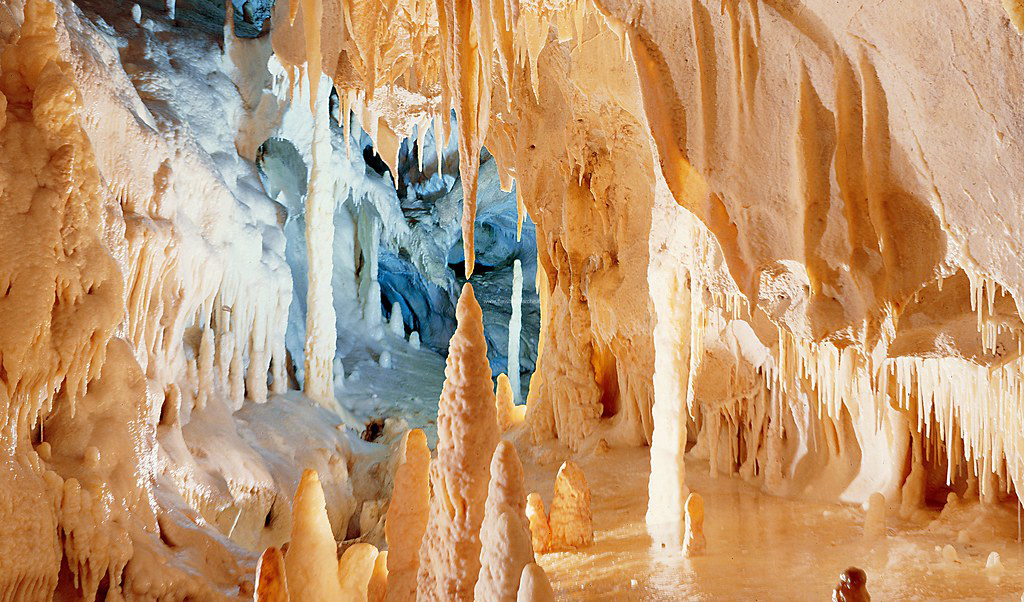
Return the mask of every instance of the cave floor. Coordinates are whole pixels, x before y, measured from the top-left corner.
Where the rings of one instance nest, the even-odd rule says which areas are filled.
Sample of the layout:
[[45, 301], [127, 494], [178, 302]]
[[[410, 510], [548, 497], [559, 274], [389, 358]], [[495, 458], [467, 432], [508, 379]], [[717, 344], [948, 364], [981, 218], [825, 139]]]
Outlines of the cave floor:
[[[612, 449], [606, 455], [575, 458], [586, 474], [592, 490], [595, 545], [576, 553], [549, 553], [537, 560], [547, 570], [559, 600], [828, 600], [842, 570], [853, 564], [867, 571], [869, 591], [874, 600], [1020, 600], [1024, 585], [1022, 547], [1017, 542], [1017, 517], [1012, 503], [988, 507], [966, 502], [940, 519], [938, 509], [923, 511], [913, 523], [888, 518], [888, 538], [872, 547], [862, 540], [863, 510], [858, 506], [804, 502], [767, 495], [737, 477], [709, 477], [706, 462], [687, 460], [688, 487], [704, 495], [707, 554], [688, 560], [678, 552], [653, 547], [644, 525], [649, 471], [648, 449]], [[527, 490], [540, 492], [549, 510], [555, 474], [561, 462], [553, 461], [544, 465], [525, 464]], [[999, 553], [1006, 572], [998, 580], [984, 574], [985, 561], [992, 550]], [[956, 547], [960, 563], [944, 563], [940, 550], [946, 543]], [[966, 529], [967, 542], [958, 544], [958, 534]]]

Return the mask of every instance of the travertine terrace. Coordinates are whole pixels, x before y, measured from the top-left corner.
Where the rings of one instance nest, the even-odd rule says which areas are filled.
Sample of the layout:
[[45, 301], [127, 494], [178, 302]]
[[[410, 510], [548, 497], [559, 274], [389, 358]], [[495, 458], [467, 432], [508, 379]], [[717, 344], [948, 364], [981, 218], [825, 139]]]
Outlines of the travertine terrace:
[[1021, 599], [1024, 577], [1018, 488], [1024, 476], [1024, 1], [880, 2], [813, 0], [0, 0], [0, 601], [71, 600], [452, 601], [732, 599]]

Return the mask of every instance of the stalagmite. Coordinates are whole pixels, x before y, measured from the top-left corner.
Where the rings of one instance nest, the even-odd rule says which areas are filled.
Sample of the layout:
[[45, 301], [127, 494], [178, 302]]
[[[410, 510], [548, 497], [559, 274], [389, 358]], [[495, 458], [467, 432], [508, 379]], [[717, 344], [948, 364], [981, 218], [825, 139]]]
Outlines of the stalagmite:
[[392, 305], [389, 326], [391, 332], [397, 336], [404, 338], [405, 336], [405, 328], [401, 303], [396, 300]]
[[417, 598], [471, 601], [480, 566], [480, 527], [483, 517], [489, 477], [489, 458], [498, 442], [497, 421], [490, 369], [486, 356], [487, 345], [483, 334], [482, 313], [473, 293], [473, 287], [467, 283], [463, 288], [456, 310], [458, 326], [451, 339], [445, 373], [446, 377], [439, 402], [437, 426], [438, 430], [437, 457], [431, 466], [431, 492], [430, 513], [424, 538], [420, 548]]
[[923, 506], [925, 494], [925, 482], [926, 476], [923, 464], [923, 455], [921, 439], [922, 434], [914, 432], [912, 438], [911, 471], [904, 484], [901, 493], [900, 516], [907, 519], [917, 510]]
[[645, 518], [647, 529], [653, 540], [676, 549], [681, 549], [685, 532], [684, 517], [685, 501], [689, 492], [685, 480], [686, 468], [684, 460], [687, 443], [688, 395], [692, 396], [688, 382], [689, 352], [687, 343], [691, 340], [691, 307], [694, 300], [681, 275], [663, 265], [654, 265], [648, 277], [653, 283], [663, 279], [661, 286], [663, 294], [653, 298], [657, 320], [652, 337], [655, 348], [654, 372], [652, 376], [655, 401], [652, 409], [653, 429], [650, 454], [651, 475], [648, 481], [648, 506]]
[[497, 416], [499, 431], [502, 432], [506, 431], [513, 425], [515, 407], [513, 401], [513, 391], [511, 387], [509, 378], [504, 374], [499, 374], [497, 381], [495, 395]]
[[886, 532], [886, 501], [884, 495], [879, 492], [875, 492], [869, 497], [864, 525], [864, 540], [873, 541], [885, 536]]
[[387, 600], [398, 602], [411, 602], [415, 600], [420, 545], [425, 531], [429, 513], [429, 477], [430, 455], [425, 434], [417, 428], [407, 432], [399, 446], [403, 457], [395, 473], [392, 497], [385, 523], [385, 531], [388, 548], [387, 563], [388, 577]]
[[520, 365], [520, 353], [522, 322], [523, 278], [521, 260], [515, 259], [513, 263], [513, 274], [511, 304], [511, 315], [509, 323], [508, 351], [507, 355], [508, 361], [508, 367], [507, 371], [514, 402], [518, 406], [521, 402]]
[[[332, 290], [334, 222], [334, 202], [328, 176], [330, 166], [326, 164], [331, 154], [329, 120], [326, 96], [322, 94], [319, 98], [312, 96], [313, 128], [313, 164], [309, 174], [305, 211], [306, 241], [309, 270], [306, 329], [304, 389], [307, 395], [321, 403], [331, 405], [334, 399], [333, 364], [337, 345], [336, 318]], [[309, 9], [319, 4], [319, 0], [304, 0]]]
[[959, 555], [955, 547], [949, 544], [947, 544], [941, 548], [941, 555], [943, 562], [949, 565], [959, 563], [960, 561]]
[[324, 495], [317, 472], [307, 469], [303, 473], [292, 504], [292, 531], [285, 558], [285, 565], [290, 597], [295, 600], [341, 600], [342, 593], [338, 578], [337, 548], [327, 513]]
[[269, 547], [261, 556], [257, 566], [254, 598], [255, 602], [289, 602], [290, 598], [288, 589], [284, 557], [277, 547]]
[[367, 589], [367, 598], [368, 602], [382, 602], [387, 599], [389, 581], [388, 564], [389, 550], [384, 550], [379, 553], [374, 564], [373, 571]]
[[490, 481], [481, 533], [481, 568], [474, 592], [474, 599], [481, 600], [515, 602], [521, 573], [524, 567], [534, 561], [531, 536], [530, 523], [526, 515], [526, 496], [523, 484], [523, 468], [514, 446], [507, 441], [501, 441], [495, 449], [490, 468]]
[[553, 500], [549, 518], [551, 531], [551, 548], [555, 550], [578, 549], [590, 545], [594, 540], [594, 535], [591, 510], [591, 492], [583, 472], [573, 461], [566, 461], [560, 468], [556, 477]]
[[337, 566], [337, 578], [340, 584], [341, 594], [340, 600], [355, 602], [366, 602], [368, 598], [368, 590], [374, 571], [378, 554], [378, 549], [371, 544], [363, 542], [359, 542], [352, 545], [343, 552]]
[[546, 573], [539, 565], [532, 563], [525, 566], [522, 572], [517, 595], [517, 602], [555, 602], [555, 595]]
[[685, 533], [683, 545], [683, 552], [686, 557], [693, 557], [701, 555], [706, 551], [706, 541], [703, 528], [704, 514], [704, 503], [701, 494], [694, 492], [687, 497], [685, 505]]
[[551, 530], [548, 517], [545, 511], [543, 501], [539, 493], [534, 492], [527, 495], [527, 502], [526, 513], [529, 520], [533, 551], [538, 554], [546, 552], [550, 544], [551, 538]]
[[992, 552], [987, 556], [984, 571], [987, 576], [994, 579], [999, 579], [1005, 572], [1005, 568], [1001, 562], [1000, 555], [996, 552]]

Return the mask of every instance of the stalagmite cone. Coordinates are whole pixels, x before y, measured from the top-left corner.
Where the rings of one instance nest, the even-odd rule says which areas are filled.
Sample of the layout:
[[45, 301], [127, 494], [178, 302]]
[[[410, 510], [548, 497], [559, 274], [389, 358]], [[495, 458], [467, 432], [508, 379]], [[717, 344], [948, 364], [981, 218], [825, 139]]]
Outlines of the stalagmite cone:
[[867, 505], [868, 506], [865, 518], [864, 529], [864, 538], [867, 540], [875, 540], [884, 537], [886, 528], [885, 523], [886, 501], [884, 495], [879, 492], [875, 492], [869, 498]]
[[338, 563], [337, 576], [343, 596], [339, 599], [348, 602], [366, 602], [368, 598], [368, 589], [374, 570], [378, 554], [377, 548], [369, 543], [360, 542], [352, 545], [343, 553]]
[[450, 342], [445, 374], [446, 378], [438, 405], [438, 434], [437, 457], [431, 466], [431, 501], [427, 530], [420, 548], [417, 599], [471, 601], [480, 568], [480, 527], [482, 523], [490, 473], [490, 459], [499, 439], [492, 381], [482, 323], [482, 311], [474, 296], [472, 286], [466, 283], [456, 309], [458, 326]]
[[956, 548], [949, 544], [947, 544], [942, 548], [941, 553], [944, 562], [948, 564], [952, 564], [959, 563], [960, 561]]
[[259, 559], [256, 572], [256, 583], [254, 597], [255, 602], [286, 602], [290, 600], [285, 569], [285, 561], [279, 549], [274, 546], [266, 549]]
[[336, 555], [337, 547], [327, 514], [324, 494], [316, 471], [307, 469], [303, 474], [292, 505], [292, 532], [285, 559], [285, 565], [290, 595], [294, 600], [341, 600], [341, 589], [337, 577], [338, 563]]
[[560, 468], [556, 478], [554, 495], [550, 517], [551, 537], [551, 548], [556, 550], [563, 549], [578, 549], [594, 542], [591, 508], [591, 493], [583, 472], [574, 462], [566, 461]]
[[528, 495], [526, 513], [529, 519], [533, 551], [538, 554], [547, 551], [550, 544], [551, 536], [551, 530], [549, 522], [544, 506], [543, 501], [539, 493], [534, 492]]
[[500, 374], [497, 379], [496, 392], [495, 392], [497, 416], [499, 429], [502, 432], [506, 431], [512, 426], [514, 419], [514, 408], [513, 393], [509, 379], [506, 374]]
[[555, 598], [554, 593], [549, 580], [544, 570], [538, 564], [532, 563], [525, 566], [521, 576], [516, 602], [554, 602]]
[[474, 595], [476, 600], [515, 602], [522, 568], [534, 560], [530, 527], [526, 514], [526, 498], [523, 483], [523, 469], [515, 447], [507, 441], [501, 441], [495, 450], [490, 467], [491, 476], [483, 523], [481, 529], [481, 568]]
[[704, 510], [703, 497], [694, 491], [687, 497], [685, 505], [685, 532], [683, 546], [684, 556], [693, 557], [703, 554], [706, 549], [706, 542], [703, 530]]
[[387, 596], [388, 586], [388, 561], [389, 551], [386, 550], [379, 553], [374, 564], [373, 571], [367, 589], [367, 598], [368, 602], [381, 602], [385, 600]]
[[429, 515], [429, 478], [430, 452], [424, 432], [418, 429], [407, 431], [400, 448], [405, 457], [396, 471], [391, 502], [388, 509], [385, 525], [385, 534], [388, 545], [387, 564], [388, 576], [387, 599], [391, 601], [402, 602], [415, 600], [419, 550]]
[[833, 592], [832, 598], [833, 602], [870, 602], [871, 599], [866, 587], [867, 577], [864, 571], [855, 567], [850, 567], [843, 572], [840, 576], [839, 582]]

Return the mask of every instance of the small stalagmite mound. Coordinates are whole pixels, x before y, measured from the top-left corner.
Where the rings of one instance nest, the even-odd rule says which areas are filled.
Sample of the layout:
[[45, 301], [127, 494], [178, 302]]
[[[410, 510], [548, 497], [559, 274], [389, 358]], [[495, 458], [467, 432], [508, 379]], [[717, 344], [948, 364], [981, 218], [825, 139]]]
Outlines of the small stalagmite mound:
[[551, 538], [551, 530], [548, 517], [541, 497], [539, 493], [534, 492], [528, 495], [527, 500], [526, 514], [529, 520], [533, 548], [534, 552], [538, 554], [546, 552], [550, 544]]
[[532, 563], [525, 566], [521, 575], [516, 602], [555, 602], [555, 597], [554, 592], [545, 571], [537, 563]]
[[550, 548], [554, 550], [578, 549], [593, 543], [594, 537], [591, 507], [591, 492], [582, 469], [571, 461], [566, 461], [560, 468], [556, 478], [551, 511], [549, 519], [551, 531], [551, 541]]
[[704, 503], [701, 495], [694, 492], [688, 495], [685, 504], [685, 530], [683, 552], [686, 557], [693, 557], [701, 555], [706, 551], [706, 541], [703, 529], [704, 513]]
[[875, 492], [868, 499], [864, 525], [864, 539], [868, 541], [873, 541], [884, 538], [886, 531], [886, 500], [883, 494], [879, 492]]

